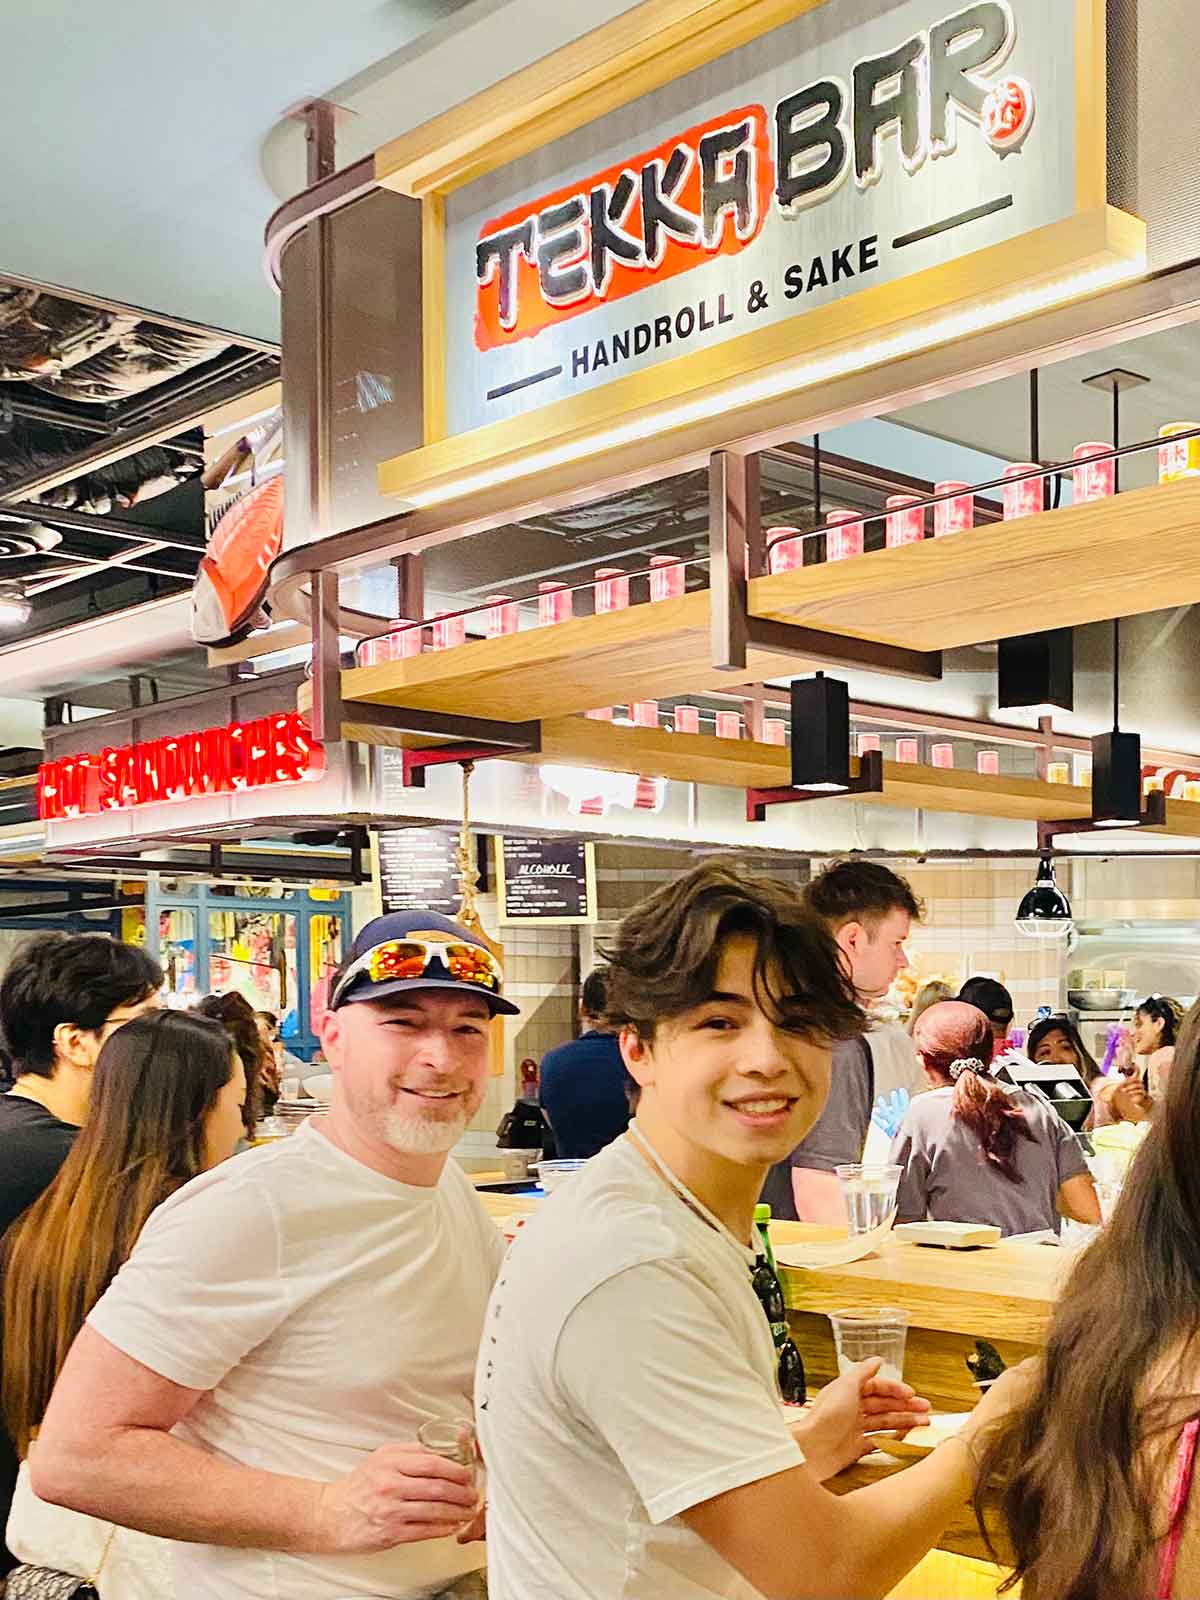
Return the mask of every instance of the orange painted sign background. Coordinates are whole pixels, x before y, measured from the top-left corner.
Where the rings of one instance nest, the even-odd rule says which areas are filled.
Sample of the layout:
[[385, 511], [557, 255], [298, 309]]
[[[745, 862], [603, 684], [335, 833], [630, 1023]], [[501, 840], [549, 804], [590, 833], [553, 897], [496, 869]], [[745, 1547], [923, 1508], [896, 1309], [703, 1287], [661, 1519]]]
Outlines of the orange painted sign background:
[[477, 246], [475, 343], [481, 351], [508, 345], [601, 304], [617, 301], [644, 287], [684, 273], [709, 259], [739, 254], [759, 236], [771, 202], [774, 178], [767, 114], [763, 105], [751, 105], [714, 117], [625, 162], [561, 188], [483, 224]]

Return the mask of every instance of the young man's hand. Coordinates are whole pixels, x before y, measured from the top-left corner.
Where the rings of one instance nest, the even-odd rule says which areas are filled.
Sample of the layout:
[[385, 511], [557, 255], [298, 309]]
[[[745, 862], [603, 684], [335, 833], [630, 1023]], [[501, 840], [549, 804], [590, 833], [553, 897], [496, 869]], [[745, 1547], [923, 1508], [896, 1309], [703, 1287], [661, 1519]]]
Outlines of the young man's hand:
[[821, 1390], [808, 1415], [791, 1428], [812, 1470], [823, 1482], [874, 1448], [867, 1432], [888, 1432], [903, 1433], [928, 1421], [931, 1403], [917, 1396], [908, 1384], [878, 1377], [882, 1359], [875, 1357], [856, 1365]]
[[477, 1512], [477, 1493], [471, 1469], [433, 1454], [418, 1445], [387, 1445], [371, 1453], [346, 1477], [321, 1487], [316, 1510], [316, 1553], [375, 1554], [406, 1543], [451, 1536], [473, 1521]]

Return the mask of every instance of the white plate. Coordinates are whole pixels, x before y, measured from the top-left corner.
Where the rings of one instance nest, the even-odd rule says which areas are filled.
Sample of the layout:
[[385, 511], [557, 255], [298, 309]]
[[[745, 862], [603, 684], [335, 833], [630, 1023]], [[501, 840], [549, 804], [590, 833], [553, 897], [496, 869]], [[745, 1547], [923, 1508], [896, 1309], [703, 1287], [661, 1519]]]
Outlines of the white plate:
[[817, 1271], [847, 1265], [862, 1259], [875, 1252], [881, 1243], [892, 1231], [890, 1225], [861, 1235], [845, 1236], [825, 1241], [801, 1241], [772, 1246], [776, 1262], [790, 1267]]
[[905, 1437], [899, 1438], [888, 1435], [873, 1437], [872, 1441], [879, 1449], [896, 1458], [905, 1460], [921, 1458], [927, 1455], [940, 1444], [957, 1433], [970, 1416], [970, 1412], [958, 1413], [932, 1413], [928, 1424], [911, 1430]]

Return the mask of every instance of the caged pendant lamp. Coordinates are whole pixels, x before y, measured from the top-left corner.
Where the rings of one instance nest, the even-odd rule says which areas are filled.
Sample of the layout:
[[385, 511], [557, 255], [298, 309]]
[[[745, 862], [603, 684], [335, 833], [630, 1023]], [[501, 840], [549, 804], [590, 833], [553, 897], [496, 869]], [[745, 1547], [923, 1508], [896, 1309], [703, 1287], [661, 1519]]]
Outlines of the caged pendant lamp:
[[1057, 886], [1052, 859], [1049, 854], [1042, 854], [1035, 883], [1021, 900], [1015, 920], [1017, 928], [1028, 937], [1044, 940], [1066, 940], [1074, 929], [1072, 908], [1066, 894]]

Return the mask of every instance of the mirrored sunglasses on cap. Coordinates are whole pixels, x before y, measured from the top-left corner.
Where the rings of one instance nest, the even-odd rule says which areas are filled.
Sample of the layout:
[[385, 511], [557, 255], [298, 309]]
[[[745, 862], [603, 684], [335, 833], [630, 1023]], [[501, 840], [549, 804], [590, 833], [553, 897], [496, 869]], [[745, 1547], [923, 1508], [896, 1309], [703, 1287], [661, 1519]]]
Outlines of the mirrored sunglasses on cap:
[[461, 941], [414, 938], [386, 941], [370, 948], [351, 963], [336, 986], [329, 1002], [330, 1009], [335, 1007], [353, 983], [365, 974], [373, 984], [425, 978], [444, 981], [447, 976], [454, 981], [475, 985], [494, 994], [500, 994], [503, 975], [499, 962], [485, 947]]

